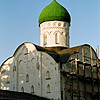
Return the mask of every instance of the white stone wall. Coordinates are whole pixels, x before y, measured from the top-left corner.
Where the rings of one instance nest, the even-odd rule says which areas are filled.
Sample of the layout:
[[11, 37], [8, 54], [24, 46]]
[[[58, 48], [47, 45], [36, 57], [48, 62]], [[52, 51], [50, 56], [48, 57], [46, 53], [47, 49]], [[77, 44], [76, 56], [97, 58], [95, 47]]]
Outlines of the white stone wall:
[[[42, 52], [41, 53], [41, 57], [42, 57], [40, 62], [42, 62], [41, 66], [42, 64], [42, 85], [43, 83], [41, 90], [42, 88], [42, 96], [52, 99], [52, 98], [57, 100], [61, 98], [60, 85], [60, 75], [59, 64], [56, 63], [53, 58], [46, 53]], [[48, 84], [50, 86], [50, 90], [48, 90]]]
[[61, 21], [47, 21], [49, 22], [45, 22], [41, 24], [40, 25], [40, 45], [44, 47], [52, 47], [56, 46], [69, 47], [70, 43], [69, 45], [69, 23]]
[[[23, 91], [28, 93], [32, 93], [34, 89], [34, 94], [41, 96], [41, 92], [38, 85], [40, 83], [40, 79], [39, 74], [37, 69], [38, 57], [38, 53], [34, 45], [29, 43], [27, 43], [22, 46], [20, 48], [15, 55], [14, 59], [13, 66], [11, 69], [11, 73], [12, 71], [11, 75], [12, 79], [11, 77], [11, 90], [22, 92]], [[16, 69], [14, 72], [13, 70], [15, 65]]]
[[[62, 69], [60, 68], [60, 64], [55, 61], [50, 55], [45, 52], [37, 51], [36, 47], [31, 43], [24, 43], [23, 45], [19, 46], [19, 47], [16, 51], [13, 57], [4, 62], [5, 63], [1, 66], [0, 73], [0, 79], [1, 77], [0, 85], [0, 89], [7, 90], [23, 92], [31, 93], [39, 96], [46, 97], [52, 99], [61, 100], [61, 91], [63, 94], [63, 100], [65, 100], [67, 94], [68, 99], [72, 98], [70, 97], [71, 93], [66, 91], [67, 88], [71, 88], [72, 84], [72, 80], [71, 80], [69, 75], [62, 74], [60, 71], [61, 71], [77, 74], [76, 65], [75, 66], [75, 61], [67, 63], [62, 64]], [[69, 59], [69, 60], [74, 59], [76, 59], [82, 62], [83, 62], [84, 56], [85, 58], [84, 62], [85, 62], [89, 64], [91, 63], [94, 65], [96, 65], [96, 55], [94, 51], [88, 46], [83, 46], [80, 50], [80, 52], [78, 53], [72, 54]], [[79, 87], [80, 91], [84, 91], [84, 85], [83, 81], [79, 81], [77, 80], [79, 79], [74, 77], [73, 82], [73, 89], [76, 90], [77, 90]], [[91, 69], [88, 65], [86, 68], [85, 77], [91, 77]], [[84, 74], [83, 66], [81, 65], [79, 65], [79, 75], [83, 76]], [[90, 91], [92, 91], [92, 86], [89, 84], [91, 83], [86, 83], [86, 89]], [[97, 78], [97, 72], [96, 74], [97, 69], [95, 68], [93, 68], [93, 78]], [[98, 90], [98, 88], [96, 84], [94, 84], [94, 91], [97, 92]], [[90, 58], [92, 53], [92, 61]], [[82, 92], [80, 95], [84, 96], [83, 95]], [[74, 100], [77, 99], [77, 97], [75, 97]], [[77, 95], [76, 93], [75, 95]], [[100, 74], [99, 75], [100, 77]]]
[[10, 58], [6, 61], [5, 61], [1, 67], [0, 72], [0, 89], [5, 90], [10, 90], [10, 79], [11, 81], [10, 72], [10, 67], [12, 66], [13, 58], [12, 56], [11, 58]]
[[[7, 70], [4, 74], [1, 73], [2, 78], [5, 74], [9, 76], [10, 77], [9, 82], [10, 80], [9, 84], [8, 84], [3, 81], [2, 80], [3, 88], [2, 86], [3, 91], [5, 89], [6, 91], [8, 86], [9, 88], [9, 90], [13, 91], [24, 92], [31, 93], [36, 95], [53, 99], [59, 99], [61, 98], [60, 89], [60, 73], [59, 66], [51, 56], [44, 52], [38, 51], [36, 49], [34, 45], [30, 43], [25, 43], [19, 47], [14, 55], [12, 62], [9, 64], [8, 62], [7, 65], [9, 65], [10, 71], [9, 69], [9, 74]], [[2, 68], [4, 68], [3, 65]], [[49, 73], [49, 74], [47, 73], [48, 71]]]

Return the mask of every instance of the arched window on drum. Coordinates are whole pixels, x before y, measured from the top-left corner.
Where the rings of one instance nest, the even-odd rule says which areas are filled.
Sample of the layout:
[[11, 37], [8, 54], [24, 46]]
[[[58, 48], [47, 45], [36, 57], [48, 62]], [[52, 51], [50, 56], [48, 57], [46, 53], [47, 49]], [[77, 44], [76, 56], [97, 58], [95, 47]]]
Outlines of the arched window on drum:
[[58, 44], [60, 43], [60, 32], [56, 32], [55, 35], [55, 43]]
[[47, 34], [46, 33], [42, 36], [44, 36], [44, 45], [47, 45]]

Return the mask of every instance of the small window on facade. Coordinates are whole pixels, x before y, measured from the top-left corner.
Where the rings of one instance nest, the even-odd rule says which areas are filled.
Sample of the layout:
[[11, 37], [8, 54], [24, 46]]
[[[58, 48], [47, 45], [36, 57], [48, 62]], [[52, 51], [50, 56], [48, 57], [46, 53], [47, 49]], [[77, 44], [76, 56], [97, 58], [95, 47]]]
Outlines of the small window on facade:
[[15, 90], [15, 86], [13, 86], [13, 90]]
[[50, 85], [48, 83], [47, 88], [47, 93], [51, 93], [50, 89]]
[[10, 83], [10, 76], [8, 76], [6, 82], [7, 84]]
[[56, 71], [56, 66], [55, 69]]
[[29, 82], [29, 75], [27, 73], [26, 78], [26, 82]]
[[16, 66], [13, 66], [13, 72], [16, 71]]
[[34, 94], [34, 86], [32, 85], [31, 89], [31, 93]]
[[48, 35], [44, 34], [44, 45], [47, 45], [47, 36]]
[[22, 86], [21, 91], [22, 92], [24, 92], [24, 88]]
[[60, 33], [59, 32], [55, 34], [55, 43], [58, 44], [60, 43]]
[[39, 63], [38, 61], [36, 64], [36, 65], [38, 72], [40, 68]]
[[38, 83], [38, 88], [40, 88], [40, 83]]
[[25, 55], [29, 54], [28, 53], [28, 48], [25, 48]]
[[46, 73], [46, 78], [47, 80], [51, 79], [50, 76], [50, 72], [48, 70]]

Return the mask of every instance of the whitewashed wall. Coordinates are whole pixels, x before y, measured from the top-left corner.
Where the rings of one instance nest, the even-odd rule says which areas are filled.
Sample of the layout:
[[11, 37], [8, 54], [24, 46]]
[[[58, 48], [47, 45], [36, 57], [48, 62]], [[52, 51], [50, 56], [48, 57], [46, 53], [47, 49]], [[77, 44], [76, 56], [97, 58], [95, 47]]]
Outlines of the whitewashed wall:
[[[9, 65], [9, 63], [8, 62], [9, 67], [10, 67], [9, 74], [6, 70], [6, 74], [9, 75], [10, 79], [9, 82], [10, 80], [9, 86], [9, 90], [14, 91], [25, 92], [34, 94], [40, 96], [49, 98], [58, 99], [60, 100], [61, 97], [60, 92], [60, 73], [59, 66], [51, 56], [44, 52], [38, 51], [37, 51], [35, 46], [33, 44], [29, 43], [25, 43], [19, 47], [15, 53], [13, 59], [12, 63]], [[5, 86], [7, 87], [7, 84], [2, 82], [4, 85]], [[49, 70], [49, 75], [47, 75], [47, 73]], [[5, 87], [1, 88], [4, 89], [4, 88]], [[3, 73], [2, 76], [4, 75]], [[28, 79], [27, 77], [28, 75]]]
[[2, 67], [1, 65], [0, 74], [0, 89], [5, 90], [10, 90], [10, 83], [11, 85], [10, 81], [11, 79], [10, 74], [10, 70], [12, 65], [13, 59], [13, 57], [12, 57], [8, 59], [3, 63]]
[[[42, 85], [43, 83], [42, 88], [42, 94], [44, 97], [48, 97], [52, 99], [52, 98], [55, 99], [60, 99], [61, 97], [61, 96], [60, 92], [61, 94], [60, 89], [60, 75], [59, 64], [56, 63], [53, 58], [46, 53], [42, 52], [41, 53], [42, 58], [40, 59], [43, 60], [39, 62], [42, 62]], [[48, 84], [50, 87], [50, 91], [48, 91]], [[49, 72], [49, 75], [47, 75], [47, 72]]]
[[69, 23], [61, 21], [48, 21], [46, 22], [45, 22], [41, 24], [40, 25], [40, 45], [44, 47], [49, 47], [58, 46], [69, 47], [70, 43], [69, 45]]

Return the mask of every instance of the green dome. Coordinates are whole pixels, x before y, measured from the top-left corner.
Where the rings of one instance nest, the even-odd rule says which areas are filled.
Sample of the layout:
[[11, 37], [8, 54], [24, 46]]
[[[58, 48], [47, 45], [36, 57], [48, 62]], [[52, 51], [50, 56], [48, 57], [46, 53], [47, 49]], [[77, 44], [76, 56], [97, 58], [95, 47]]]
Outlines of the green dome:
[[67, 10], [61, 5], [57, 2], [55, 1], [57, 0], [53, 0], [50, 4], [43, 9], [39, 17], [39, 24], [40, 24], [47, 21], [64, 21], [69, 23], [70, 24], [71, 19], [69, 14]]

